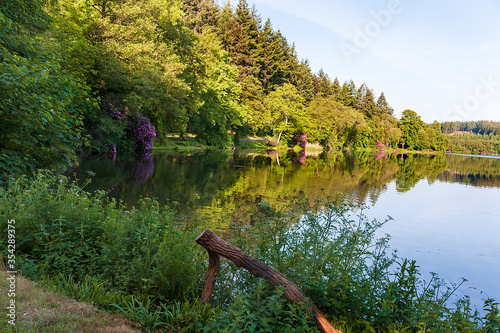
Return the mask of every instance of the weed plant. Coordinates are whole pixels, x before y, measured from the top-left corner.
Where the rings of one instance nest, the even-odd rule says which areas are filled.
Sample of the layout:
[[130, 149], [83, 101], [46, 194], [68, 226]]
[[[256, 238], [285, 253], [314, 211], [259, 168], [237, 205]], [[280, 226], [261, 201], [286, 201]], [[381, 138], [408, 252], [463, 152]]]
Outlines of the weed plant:
[[[149, 199], [141, 200], [138, 206], [128, 210], [124, 204], [108, 198], [104, 192], [88, 193], [81, 187], [67, 178], [42, 171], [32, 178], [20, 177], [0, 192], [0, 224], [2, 255], [6, 256], [7, 220], [16, 219], [16, 269], [31, 279], [45, 281], [46, 285], [63, 292], [75, 299], [89, 302], [105, 310], [121, 312], [147, 331], [180, 332], [314, 332], [318, 330], [303, 311], [303, 305], [292, 305], [282, 297], [283, 289], [272, 287], [223, 259], [211, 305], [198, 301], [207, 267], [207, 252], [193, 241], [201, 230], [183, 225], [171, 209]], [[499, 332], [500, 322], [498, 303], [491, 299], [485, 299], [483, 315], [473, 310], [467, 296], [450, 305], [448, 299], [459, 285], [446, 286], [436, 274], [427, 282], [421, 279], [416, 262], [398, 257], [389, 251], [389, 237], [376, 238], [377, 231], [384, 222], [370, 221], [360, 212], [358, 216], [351, 216], [352, 207], [323, 198], [296, 200], [287, 208], [278, 211], [265, 201], [258, 204], [249, 224], [242, 222], [233, 225], [222, 237], [254, 257], [274, 267], [302, 289], [336, 327], [346, 332]]]
[[[415, 261], [397, 257], [395, 253], [388, 253], [390, 236], [376, 238], [377, 231], [386, 221], [369, 220], [361, 211], [358, 216], [350, 216], [353, 207], [323, 198], [316, 198], [309, 201], [300, 199], [282, 210], [276, 210], [266, 202], [261, 202], [253, 214], [253, 224], [233, 224], [231, 232], [235, 243], [246, 252], [274, 267], [299, 286], [322, 311], [328, 319], [344, 332], [498, 332], [500, 320], [497, 302], [487, 298], [484, 303], [484, 315], [472, 310], [468, 297], [461, 298], [452, 306], [448, 306], [448, 300], [460, 285], [447, 285], [435, 274], [429, 282], [422, 280]], [[230, 290], [243, 286], [246, 293], [253, 294], [258, 286], [256, 279], [232, 266], [232, 287], [221, 287]], [[228, 300], [219, 300], [222, 304]]]

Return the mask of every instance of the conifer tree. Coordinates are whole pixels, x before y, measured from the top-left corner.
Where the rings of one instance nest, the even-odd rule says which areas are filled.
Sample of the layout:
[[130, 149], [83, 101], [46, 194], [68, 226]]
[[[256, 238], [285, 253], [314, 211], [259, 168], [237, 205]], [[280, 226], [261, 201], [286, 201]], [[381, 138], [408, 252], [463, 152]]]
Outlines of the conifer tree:
[[341, 101], [344, 105], [349, 106], [355, 108], [356, 106], [356, 96], [357, 92], [356, 90], [356, 86], [352, 79], [349, 82], [345, 81], [342, 86], [340, 98]]
[[309, 63], [307, 58], [301, 61], [297, 66], [295, 74], [291, 81], [292, 84], [297, 87], [299, 92], [308, 104], [314, 97], [314, 90], [313, 77]]
[[258, 35], [257, 22], [254, 18], [246, 0], [240, 0], [235, 11], [232, 10], [229, 4], [225, 6], [221, 15], [221, 19], [219, 35], [221, 35], [223, 44], [231, 59], [233, 64], [237, 66], [239, 71], [238, 82], [243, 81], [249, 75], [257, 75], [257, 59], [256, 59]]
[[284, 83], [284, 78], [283, 69], [286, 59], [283, 53], [282, 46], [282, 36], [280, 32], [276, 32], [274, 31], [270, 20], [268, 19], [265, 23], [259, 36], [258, 51], [259, 78], [264, 88], [265, 92], [269, 92], [273, 86], [277, 86]]
[[359, 110], [363, 110], [363, 107], [367, 90], [367, 87], [365, 83], [363, 83], [358, 89], [356, 92], [355, 100], [355, 104], [354, 107]]
[[321, 68], [318, 73], [317, 78], [316, 94], [319, 94], [323, 96], [329, 96], [333, 95], [333, 89], [332, 84], [329, 77], [327, 73]]
[[333, 94], [336, 98], [338, 101], [341, 93], [341, 89], [342, 89], [339, 83], [339, 81], [337, 77], [336, 77], [333, 82], [332, 87]]
[[372, 118], [376, 116], [377, 110], [376, 104], [374, 100], [373, 94], [371, 90], [367, 88], [365, 84], [362, 85], [363, 88], [362, 91], [363, 96], [359, 97], [361, 98], [361, 103], [359, 106], [360, 109], [367, 118]]
[[388, 103], [383, 92], [382, 92], [380, 96], [377, 101], [377, 113], [380, 114], [388, 114], [392, 116], [394, 115], [394, 111], [393, 109]]

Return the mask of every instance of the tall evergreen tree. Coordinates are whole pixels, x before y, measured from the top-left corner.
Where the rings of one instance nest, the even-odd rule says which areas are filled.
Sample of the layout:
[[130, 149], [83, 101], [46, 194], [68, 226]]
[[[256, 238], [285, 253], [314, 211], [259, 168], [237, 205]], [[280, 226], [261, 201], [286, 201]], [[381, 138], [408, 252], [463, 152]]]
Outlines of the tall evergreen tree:
[[342, 88], [341, 87], [338, 78], [336, 77], [332, 85], [333, 95], [337, 98], [335, 99], [339, 100]]
[[228, 8], [229, 4], [223, 9], [221, 26], [222, 41], [232, 60], [232, 63], [238, 67], [239, 74], [238, 79], [239, 82], [243, 81], [249, 75], [257, 75], [258, 70], [256, 57], [257, 49], [258, 34], [257, 23], [253, 16], [248, 4], [245, 0], [240, 0], [234, 13], [231, 8]]
[[380, 96], [377, 101], [377, 113], [380, 114], [387, 114], [392, 116], [394, 115], [394, 111], [393, 109], [388, 103], [383, 92], [382, 92]]
[[354, 107], [359, 110], [362, 110], [364, 104], [366, 93], [368, 89], [365, 83], [363, 83], [358, 89], [356, 92], [355, 100], [355, 104]]
[[308, 104], [314, 97], [314, 90], [313, 77], [309, 63], [308, 58], [300, 62], [297, 66], [296, 72], [292, 78], [290, 83], [297, 87], [299, 92]]
[[327, 73], [321, 68], [319, 71], [315, 80], [316, 81], [315, 86], [315, 94], [319, 94], [322, 96], [330, 96], [334, 94], [332, 83]]
[[366, 117], [368, 118], [372, 118], [376, 116], [377, 110], [377, 106], [373, 97], [373, 93], [370, 89], [366, 88], [365, 94], [363, 99], [363, 103], [361, 105], [361, 110]]
[[284, 76], [282, 70], [286, 61], [282, 49], [281, 33], [274, 31], [270, 20], [268, 19], [265, 23], [259, 36], [258, 51], [259, 78], [266, 92], [269, 92], [273, 86], [277, 86], [283, 84], [284, 80]]
[[355, 108], [357, 103], [356, 100], [356, 96], [357, 92], [355, 83], [351, 79], [349, 82], [345, 81], [342, 86], [340, 97], [341, 102], [345, 105], [348, 106]]

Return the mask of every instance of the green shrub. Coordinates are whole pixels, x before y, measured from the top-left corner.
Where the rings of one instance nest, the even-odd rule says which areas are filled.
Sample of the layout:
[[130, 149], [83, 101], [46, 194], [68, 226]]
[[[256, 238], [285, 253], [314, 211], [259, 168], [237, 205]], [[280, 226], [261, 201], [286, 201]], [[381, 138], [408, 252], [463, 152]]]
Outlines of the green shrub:
[[[177, 222], [171, 209], [161, 206], [155, 200], [145, 199], [140, 201], [139, 206], [128, 211], [123, 203], [107, 198], [104, 192], [88, 193], [66, 177], [53, 175], [48, 172], [40, 172], [32, 179], [21, 177], [0, 193], [0, 224], [3, 235], [8, 219], [16, 219], [17, 268], [22, 274], [35, 279], [45, 275], [50, 276], [58, 275], [69, 276], [76, 282], [82, 282], [88, 275], [106, 282], [106, 288], [128, 294], [146, 294], [164, 301], [190, 298], [201, 289], [205, 267], [202, 249], [192, 244], [197, 230], [186, 231]], [[1, 241], [4, 246], [7, 238], [2, 237]]]
[[[499, 319], [497, 305], [491, 300], [485, 300], [485, 317], [471, 310], [467, 298], [460, 299], [453, 307], [448, 304], [448, 299], [461, 285], [447, 285], [435, 274], [429, 282], [422, 281], [415, 261], [397, 257], [395, 253], [388, 253], [389, 235], [376, 239], [380, 226], [387, 222], [371, 221], [361, 212], [353, 218], [349, 213], [357, 208], [323, 198], [315, 198], [309, 202], [305, 200], [298, 200], [288, 207], [278, 211], [266, 202], [261, 202], [253, 215], [252, 225], [233, 226], [234, 243], [248, 253], [274, 267], [302, 289], [321, 310], [334, 326], [345, 332], [415, 332], [419, 331], [448, 332], [455, 331], [486, 332], [489, 326], [496, 327]], [[235, 274], [233, 289], [238, 287], [251, 294], [256, 290], [256, 279], [245, 273]], [[228, 266], [235, 272], [239, 269], [234, 266]]]
[[209, 325], [204, 327], [205, 332], [291, 332], [319, 332], [314, 322], [311, 321], [305, 311], [305, 305], [300, 305], [291, 303], [284, 298], [284, 288], [274, 288], [260, 281], [253, 293], [245, 293], [238, 295], [230, 307], [223, 313], [219, 316], [213, 318]]

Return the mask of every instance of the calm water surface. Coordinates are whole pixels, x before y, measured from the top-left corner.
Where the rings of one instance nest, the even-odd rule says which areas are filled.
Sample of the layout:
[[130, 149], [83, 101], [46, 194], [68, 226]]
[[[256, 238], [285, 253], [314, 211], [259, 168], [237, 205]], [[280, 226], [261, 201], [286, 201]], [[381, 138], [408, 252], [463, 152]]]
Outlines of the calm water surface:
[[89, 158], [76, 169], [69, 171], [83, 180], [86, 171], [93, 171], [96, 175], [87, 190], [99, 189], [108, 191], [110, 195], [121, 199], [133, 206], [140, 197], [156, 197], [160, 202], [176, 207], [180, 213], [195, 213], [188, 216], [207, 227], [219, 231], [225, 229], [232, 217], [247, 218], [249, 210], [259, 201], [267, 200], [277, 207], [283, 206], [296, 195], [310, 197], [321, 195], [340, 197], [354, 204], [365, 204], [370, 208], [363, 211], [368, 217], [383, 220], [389, 215], [394, 219], [383, 226], [381, 234], [391, 234], [391, 248], [398, 251], [399, 256], [417, 260], [421, 273], [426, 280], [430, 279], [430, 272], [436, 272], [442, 278], [451, 283], [460, 283], [463, 276], [469, 280], [459, 291], [459, 295], [469, 294], [473, 304], [482, 305], [481, 299], [487, 297], [478, 290], [482, 290], [490, 297], [500, 300], [500, 159], [482, 157], [449, 155], [441, 156], [395, 156], [360, 154], [355, 155], [334, 154], [308, 157], [304, 152], [279, 155], [275, 152], [256, 153], [208, 151], [195, 154], [156, 153], [150, 158], [138, 161], [133, 158], [115, 159]]

